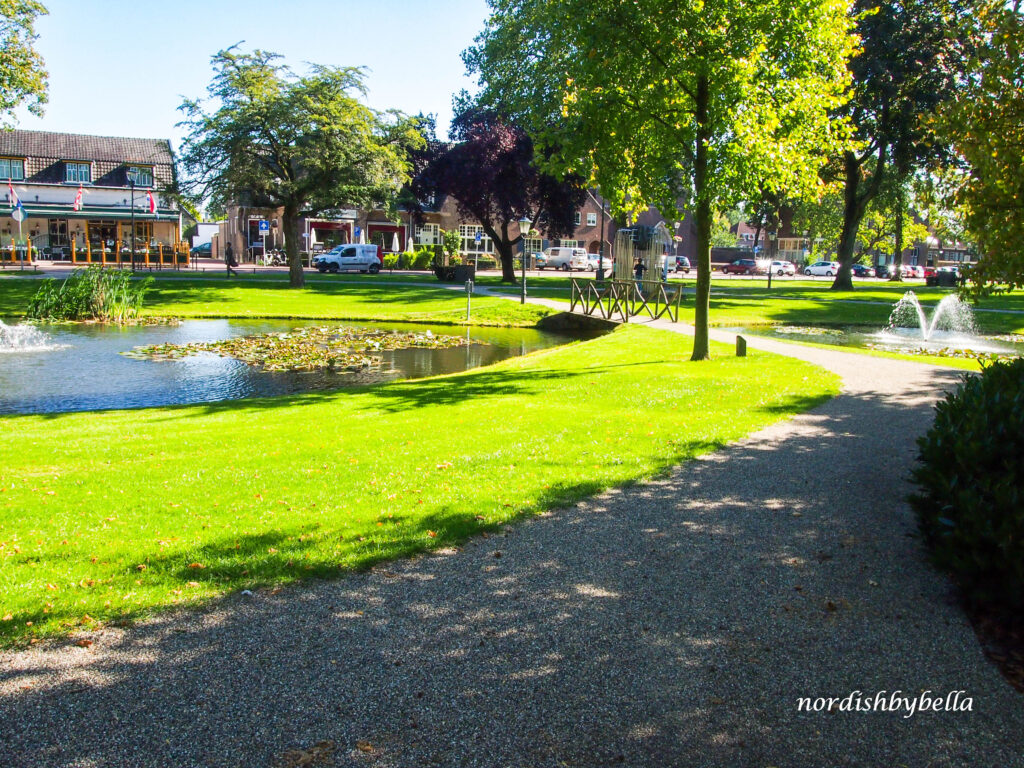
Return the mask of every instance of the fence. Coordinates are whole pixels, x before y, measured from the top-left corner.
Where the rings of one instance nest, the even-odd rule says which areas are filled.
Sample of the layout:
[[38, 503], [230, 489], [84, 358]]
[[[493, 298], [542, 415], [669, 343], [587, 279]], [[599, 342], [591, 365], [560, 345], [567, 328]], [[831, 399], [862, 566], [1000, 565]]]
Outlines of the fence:
[[670, 284], [652, 280], [619, 280], [601, 281], [572, 278], [570, 312], [575, 312], [578, 305], [584, 314], [627, 323], [634, 317], [645, 313], [652, 319], [659, 319], [666, 316], [673, 322], [679, 322], [679, 308], [683, 295], [683, 283]]

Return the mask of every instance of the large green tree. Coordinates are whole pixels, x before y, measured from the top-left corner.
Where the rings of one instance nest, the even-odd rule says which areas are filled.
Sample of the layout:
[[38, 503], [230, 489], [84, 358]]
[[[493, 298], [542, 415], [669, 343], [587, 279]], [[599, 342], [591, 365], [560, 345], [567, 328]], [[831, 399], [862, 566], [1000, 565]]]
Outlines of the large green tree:
[[180, 156], [186, 192], [221, 202], [234, 201], [258, 207], [281, 208], [292, 287], [304, 285], [298, 222], [301, 215], [325, 215], [346, 207], [391, 206], [409, 171], [408, 152], [423, 142], [415, 120], [397, 112], [379, 113], [364, 105], [359, 97], [365, 97], [362, 69], [314, 65], [306, 76], [298, 76], [278, 61], [279, 55], [259, 50], [246, 54], [233, 47], [212, 56], [214, 76], [207, 92], [213, 107], [208, 111], [201, 101], [186, 100], [181, 107], [186, 116], [181, 124], [188, 131]]
[[[841, 290], [853, 290], [850, 268], [856, 260], [858, 229], [871, 204], [882, 192], [889, 176], [896, 176], [891, 189], [904, 190], [915, 172], [943, 158], [946, 149], [935, 132], [935, 117], [942, 105], [954, 99], [969, 74], [970, 51], [977, 39], [976, 11], [980, 4], [979, 0], [857, 0], [855, 6], [860, 47], [850, 66], [854, 79], [851, 99], [835, 116], [847, 118], [855, 129], [857, 143], [835, 158], [830, 175], [843, 183], [843, 222], [837, 252], [840, 268], [832, 287]], [[895, 205], [906, 207], [906, 199], [897, 194]]]
[[710, 245], [714, 211], [730, 209], [760, 188], [796, 193], [816, 184], [823, 151], [836, 152], [844, 128], [827, 117], [843, 101], [848, 79], [846, 63], [853, 46], [848, 5], [842, 0], [635, 0], [629, 4], [613, 0], [490, 0], [492, 13], [475, 46], [464, 54], [470, 69], [481, 76], [482, 101], [513, 117], [531, 132], [550, 168], [588, 178], [619, 211], [640, 210], [653, 203], [669, 221], [680, 219], [679, 200], [693, 210], [698, 237], [694, 359], [709, 357]]
[[0, 0], [0, 125], [9, 126], [15, 109], [24, 104], [31, 113], [41, 116], [47, 99], [47, 75], [42, 57], [33, 47], [37, 39], [34, 29], [36, 18], [48, 13], [46, 8], [35, 0]]
[[956, 149], [969, 166], [957, 198], [965, 213], [967, 227], [982, 252], [981, 260], [969, 271], [974, 292], [983, 293], [993, 288], [1010, 289], [1024, 287], [1024, 128], [1024, 16], [1019, 0], [1010, 6], [997, 1], [985, 9], [981, 19], [987, 32], [987, 44], [978, 52], [978, 76], [973, 84], [950, 109], [945, 119]]

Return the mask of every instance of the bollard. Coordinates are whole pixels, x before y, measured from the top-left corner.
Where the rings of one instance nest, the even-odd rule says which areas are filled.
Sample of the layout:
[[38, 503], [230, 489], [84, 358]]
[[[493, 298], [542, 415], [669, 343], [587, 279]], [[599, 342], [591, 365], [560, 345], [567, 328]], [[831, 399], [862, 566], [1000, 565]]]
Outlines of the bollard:
[[465, 288], [467, 296], [467, 305], [466, 320], [469, 321], [471, 314], [471, 298], [474, 288], [474, 284], [472, 280], [466, 280], [465, 284]]
[[736, 338], [736, 356], [741, 357], [745, 357], [747, 350], [747, 343], [745, 338], [738, 335]]

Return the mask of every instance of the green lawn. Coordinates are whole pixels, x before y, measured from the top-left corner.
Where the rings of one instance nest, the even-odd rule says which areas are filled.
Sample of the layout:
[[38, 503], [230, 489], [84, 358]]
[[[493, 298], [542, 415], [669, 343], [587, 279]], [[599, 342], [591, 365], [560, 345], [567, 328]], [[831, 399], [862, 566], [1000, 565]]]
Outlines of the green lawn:
[[4, 646], [109, 620], [126, 620], [172, 604], [204, 600], [231, 590], [310, 577], [326, 577], [427, 548], [450, 545], [484, 529], [653, 475], [822, 401], [837, 392], [837, 378], [806, 363], [756, 352], [738, 359], [721, 346], [714, 362], [689, 363], [690, 340], [670, 332], [629, 325], [598, 339], [549, 350], [463, 374], [356, 390], [180, 407], [0, 419], [0, 641]]

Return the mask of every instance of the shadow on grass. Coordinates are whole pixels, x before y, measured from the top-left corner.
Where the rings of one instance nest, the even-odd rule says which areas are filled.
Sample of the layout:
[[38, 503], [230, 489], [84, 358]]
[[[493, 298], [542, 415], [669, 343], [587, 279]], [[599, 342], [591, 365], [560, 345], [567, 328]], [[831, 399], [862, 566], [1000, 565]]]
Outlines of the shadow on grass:
[[[0, 715], [7, 725], [0, 749], [12, 765], [191, 765], [212, 754], [219, 764], [273, 765], [285, 751], [331, 740], [346, 764], [366, 761], [370, 750], [386, 765], [456, 765], [470, 752], [508, 765], [777, 765], [806, 747], [809, 726], [821, 731], [813, 758], [820, 763], [843, 763], [854, 743], [859, 764], [956, 763], [967, 752], [986, 755], [992, 764], [1015, 765], [1024, 718], [1011, 690], [983, 669], [963, 619], [948, 603], [949, 583], [930, 569], [901, 501], [905, 489], [900, 472], [878, 473], [880, 423], [900, 437], [900, 457], [932, 417], [928, 397], [874, 395], [839, 397], [770, 451], [763, 443], [735, 446], [660, 482], [597, 500], [583, 509], [565, 507], [521, 530], [472, 540], [457, 557], [424, 557], [328, 585], [217, 599], [204, 616], [165, 616], [124, 635], [98, 633], [94, 649], [59, 644], [35, 650], [1, 672], [11, 693], [0, 700]], [[795, 696], [849, 689], [909, 688], [923, 677], [964, 684], [991, 711], [922, 721], [900, 718], [794, 717]], [[456, 532], [479, 531], [463, 512], [444, 508], [411, 525], [417, 534], [436, 531], [433, 547], [459, 542]], [[238, 542], [247, 553], [276, 547], [270, 572], [290, 574], [307, 550], [305, 542], [256, 537]], [[536, 497], [549, 509], [600, 490], [597, 485], [568, 483]], [[236, 541], [227, 537], [201, 552], [210, 562], [202, 578], [236, 578], [215, 563], [235, 551]], [[835, 466], [849, 478], [870, 478], [870, 493], [837, 488]], [[949, 384], [944, 373], [921, 383]]]

